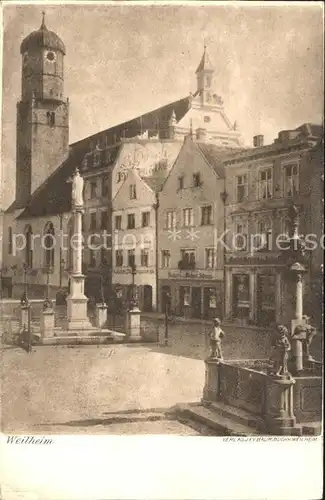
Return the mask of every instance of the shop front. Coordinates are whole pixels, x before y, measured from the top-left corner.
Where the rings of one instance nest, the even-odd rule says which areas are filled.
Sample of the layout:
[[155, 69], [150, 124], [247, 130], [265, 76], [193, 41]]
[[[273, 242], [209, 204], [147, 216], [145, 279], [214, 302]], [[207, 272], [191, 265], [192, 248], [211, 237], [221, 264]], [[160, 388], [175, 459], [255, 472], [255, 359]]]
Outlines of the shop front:
[[284, 305], [282, 300], [283, 292], [283, 270], [282, 266], [276, 266], [272, 268], [262, 266], [238, 267], [226, 267], [226, 295], [225, 304], [226, 318], [242, 324], [249, 324], [261, 326], [271, 326], [283, 319], [283, 309]]
[[215, 317], [223, 318], [223, 296], [224, 298], [223, 289], [222, 272], [210, 273], [198, 270], [190, 271], [169, 271], [161, 270], [159, 282], [160, 298], [160, 312], [165, 312], [166, 302], [168, 299], [168, 293], [171, 298], [171, 303], [170, 307], [173, 314], [187, 318], [192, 318], [211, 319]]
[[[136, 300], [141, 311], [148, 312], [155, 310], [155, 289], [156, 291], [155, 282], [155, 270], [150, 268], [146, 269], [137, 268], [137, 269], [133, 279], [131, 270], [126, 267], [121, 269], [115, 268], [113, 271], [113, 275], [112, 282], [114, 290], [125, 310], [132, 299], [132, 293], [134, 293]], [[133, 280], [134, 278], [134, 288], [133, 285]]]

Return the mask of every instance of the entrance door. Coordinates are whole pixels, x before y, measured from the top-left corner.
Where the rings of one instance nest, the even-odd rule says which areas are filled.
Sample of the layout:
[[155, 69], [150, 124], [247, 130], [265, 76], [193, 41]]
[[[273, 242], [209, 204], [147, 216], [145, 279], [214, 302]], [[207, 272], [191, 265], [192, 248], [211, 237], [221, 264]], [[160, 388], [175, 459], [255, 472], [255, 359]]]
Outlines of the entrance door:
[[275, 293], [276, 289], [275, 284], [275, 275], [258, 275], [257, 280], [257, 320], [259, 325], [268, 326], [275, 322], [276, 317], [275, 302]]
[[191, 303], [192, 309], [192, 316], [195, 318], [200, 318], [201, 316], [201, 288], [197, 287], [193, 287], [192, 290], [192, 305]]
[[166, 285], [162, 287], [161, 292], [161, 312], [165, 313], [166, 309], [166, 305], [168, 302], [168, 297], [170, 297], [171, 289], [170, 291], [170, 286]]
[[233, 317], [237, 319], [248, 319], [250, 310], [250, 305], [249, 282], [249, 276], [244, 274], [237, 274], [233, 276]]
[[151, 312], [152, 310], [152, 287], [149, 285], [144, 285], [143, 290], [143, 308], [144, 312]]

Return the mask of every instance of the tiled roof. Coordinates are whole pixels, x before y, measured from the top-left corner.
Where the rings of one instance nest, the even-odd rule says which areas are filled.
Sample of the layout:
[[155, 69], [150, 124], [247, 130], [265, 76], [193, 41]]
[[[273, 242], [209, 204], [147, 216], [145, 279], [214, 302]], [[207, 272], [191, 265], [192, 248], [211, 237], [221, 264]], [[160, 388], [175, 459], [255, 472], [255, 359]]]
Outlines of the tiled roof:
[[163, 177], [156, 177], [152, 176], [154, 177], [144, 177], [142, 178], [146, 183], [153, 191], [157, 192], [161, 191], [162, 188], [167, 176]]
[[224, 169], [223, 160], [227, 159], [233, 155], [233, 152], [237, 152], [239, 148], [225, 148], [219, 147], [213, 144], [203, 143], [196, 143], [198, 147], [208, 162], [218, 175], [222, 178], [224, 177]]
[[[162, 127], [169, 122], [168, 121], [172, 112], [174, 111], [178, 122], [184, 116], [190, 107], [191, 97], [186, 97], [128, 121], [87, 137], [70, 145], [70, 150], [68, 159], [60, 165], [56, 171], [36, 190], [27, 206], [19, 216], [19, 218], [24, 218], [48, 215], [69, 212], [71, 208], [71, 185], [65, 181], [71, 177], [76, 167], [81, 165], [84, 157], [90, 150], [90, 144], [99, 140], [104, 136], [109, 137], [118, 136], [119, 138], [124, 130], [127, 139], [129, 129], [130, 138], [136, 136], [135, 128], [141, 126], [143, 129], [156, 127], [158, 122]], [[6, 211], [11, 212], [18, 208], [15, 202]]]

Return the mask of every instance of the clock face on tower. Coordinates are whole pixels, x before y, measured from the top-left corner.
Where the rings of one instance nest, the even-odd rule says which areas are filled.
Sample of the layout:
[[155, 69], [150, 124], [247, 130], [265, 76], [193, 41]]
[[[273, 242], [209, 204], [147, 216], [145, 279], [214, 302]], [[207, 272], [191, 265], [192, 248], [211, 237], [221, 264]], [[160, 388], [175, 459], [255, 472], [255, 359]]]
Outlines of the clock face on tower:
[[56, 55], [55, 52], [51, 51], [47, 51], [46, 53], [45, 51], [45, 57], [46, 61], [51, 62], [49, 63], [54, 63], [56, 59]]

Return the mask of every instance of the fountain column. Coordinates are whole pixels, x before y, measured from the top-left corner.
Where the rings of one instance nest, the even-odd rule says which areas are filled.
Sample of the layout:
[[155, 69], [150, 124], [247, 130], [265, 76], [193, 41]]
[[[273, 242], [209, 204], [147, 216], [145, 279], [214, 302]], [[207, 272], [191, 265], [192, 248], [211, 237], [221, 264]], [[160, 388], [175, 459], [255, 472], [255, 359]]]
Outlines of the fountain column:
[[87, 306], [88, 300], [84, 293], [84, 280], [85, 276], [82, 273], [82, 251], [83, 247], [82, 234], [82, 214], [84, 213], [83, 202], [83, 180], [77, 168], [72, 181], [72, 208], [74, 233], [69, 244], [73, 246], [73, 259], [72, 272], [70, 275], [70, 293], [67, 298], [67, 321], [66, 326], [69, 332], [74, 331], [75, 334], [81, 334], [85, 330], [93, 329], [87, 314]]

